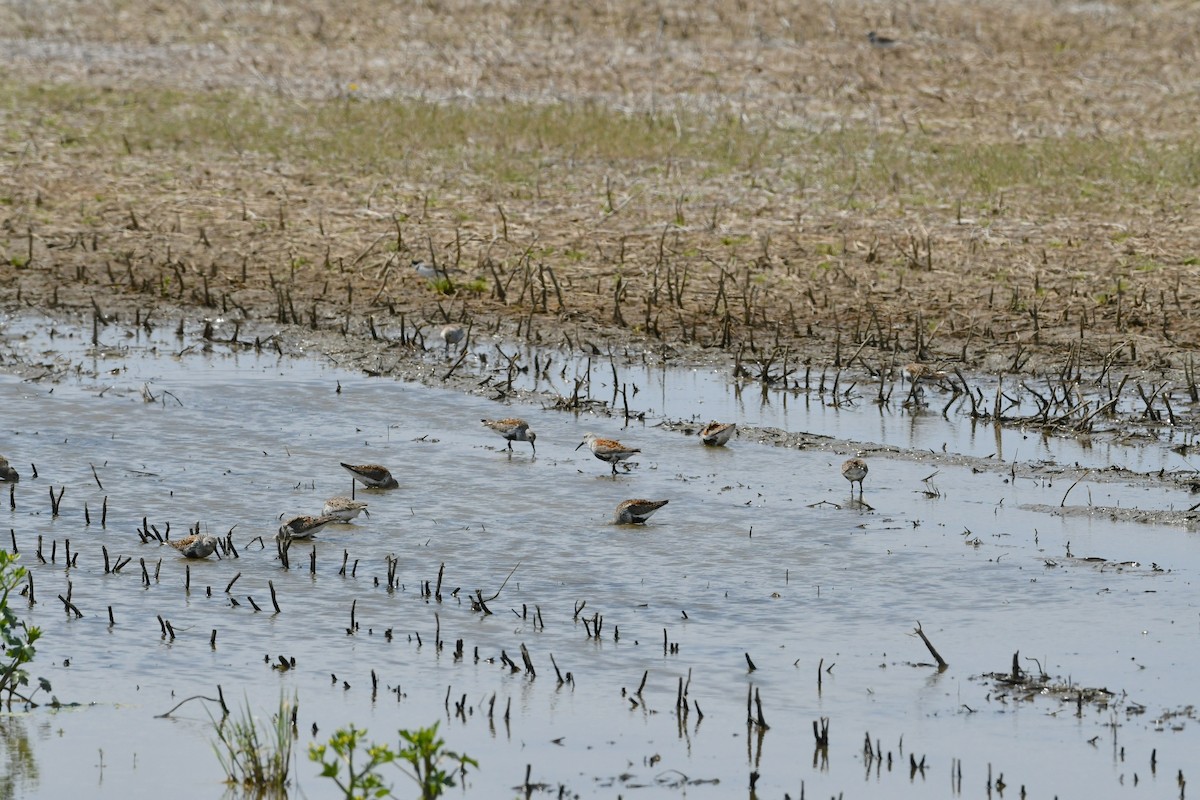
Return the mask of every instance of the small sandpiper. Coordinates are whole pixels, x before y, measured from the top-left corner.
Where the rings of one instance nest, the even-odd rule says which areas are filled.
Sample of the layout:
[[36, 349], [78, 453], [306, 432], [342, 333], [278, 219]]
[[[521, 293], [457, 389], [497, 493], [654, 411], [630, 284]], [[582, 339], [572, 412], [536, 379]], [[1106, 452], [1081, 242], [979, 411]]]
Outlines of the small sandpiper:
[[849, 459], [842, 464], [841, 473], [851, 484], [851, 496], [853, 499], [854, 489], [854, 484], [857, 482], [859, 486], [859, 497], [862, 498], [863, 490], [863, 481], [869, 472], [867, 463], [862, 459], [857, 457]]
[[583, 441], [574, 449], [578, 450], [582, 446], [587, 445], [595, 457], [611, 464], [613, 474], [617, 474], [617, 463], [641, 452], [640, 449], [628, 447], [615, 440], [598, 437], [593, 433], [587, 433]]
[[322, 511], [322, 516], [331, 516], [342, 522], [349, 522], [355, 518], [361, 513], [367, 513], [367, 503], [342, 496], [334, 496], [325, 501]]
[[302, 515], [289, 518], [282, 523], [278, 531], [278, 538], [291, 539], [306, 539], [310, 538], [330, 523], [339, 521], [338, 516], [324, 515], [317, 517]]
[[736, 423], [721, 423], [713, 421], [700, 430], [699, 435], [703, 443], [708, 446], [723, 446], [731, 439], [736, 432]]
[[497, 420], [481, 419], [482, 424], [508, 441], [507, 450], [512, 451], [512, 441], [521, 441], [530, 443], [535, 456], [536, 454], [536, 435], [534, 431], [530, 430], [527, 422], [518, 418], [508, 418]]
[[420, 259], [414, 259], [411, 263], [414, 271], [420, 277], [432, 281], [449, 281], [451, 277], [451, 270], [439, 267], [434, 264], [430, 264]]
[[398, 483], [386, 467], [376, 464], [353, 465], [341, 462], [341, 466], [349, 472], [354, 478], [368, 488], [383, 489], [391, 489], [398, 488]]
[[449, 355], [450, 346], [455, 346], [465, 338], [466, 331], [461, 325], [455, 324], [447, 324], [442, 327], [439, 332], [439, 337], [444, 341], [446, 355]]
[[630, 499], [621, 503], [616, 509], [615, 520], [617, 524], [643, 524], [656, 511], [667, 504], [668, 500], [655, 501], [643, 499]]
[[16, 469], [12, 467], [4, 456], [0, 456], [0, 481], [11, 482], [19, 482], [20, 478], [19, 474]]
[[193, 559], [206, 558], [214, 552], [218, 543], [217, 536], [196, 534], [176, 540], [169, 539], [165, 542], [178, 550], [183, 556]]

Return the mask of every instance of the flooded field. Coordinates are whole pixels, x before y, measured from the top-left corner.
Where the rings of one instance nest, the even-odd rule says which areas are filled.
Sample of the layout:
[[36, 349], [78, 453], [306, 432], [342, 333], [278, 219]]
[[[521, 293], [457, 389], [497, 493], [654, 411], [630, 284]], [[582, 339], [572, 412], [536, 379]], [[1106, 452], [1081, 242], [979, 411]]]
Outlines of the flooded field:
[[[1200, 652], [1196, 583], [1200, 540], [1187, 528], [1126, 521], [1109, 508], [1180, 511], [1196, 503], [1185, 489], [1094, 481], [1074, 464], [1176, 470], [1190, 466], [1170, 449], [1076, 442], [972, 425], [960, 417], [862, 404], [837, 409], [803, 398], [735, 391], [722, 371], [624, 367], [630, 407], [645, 419], [570, 413], [339, 370], [317, 351], [301, 358], [133, 332], [92, 348], [89, 332], [61, 330], [51, 344], [35, 320], [12, 320], [0, 331], [31, 353], [48, 351], [41, 381], [0, 374], [0, 450], [22, 473], [0, 511], [33, 581], [34, 595], [11, 598], [20, 616], [45, 630], [30, 674], [49, 678], [58, 704], [0, 716], [4, 763], [0, 797], [115, 797], [169, 790], [176, 798], [211, 798], [226, 790], [212, 743], [216, 701], [180, 701], [199, 694], [269, 717], [282, 694], [299, 698], [293, 796], [337, 797], [304, 752], [350, 722], [394, 745], [396, 730], [438, 723], [449, 747], [479, 760], [462, 793], [469, 797], [989, 797], [1181, 797], [1198, 745], [1192, 666]], [[285, 570], [272, 540], [282, 515], [318, 514], [325, 499], [352, 490], [340, 462], [385, 464], [400, 483], [394, 491], [357, 490], [370, 515], [293, 544]], [[714, 449], [675, 429], [677, 421], [714, 419], [836, 437], [828, 447], [799, 449], [758, 444], [750, 434]], [[1034, 479], [883, 454], [886, 447], [1063, 464], [1060, 474]], [[205, 533], [231, 537], [238, 553], [196, 561], [137, 533], [146, 524], [177, 539], [198, 523]], [[642, 450], [617, 474], [578, 445], [589, 431]], [[537, 433], [537, 451], [518, 441], [510, 454], [480, 419], [520, 415]], [[637, 497], [671, 501], [643, 526], [613, 525], [616, 504]], [[861, 449], [870, 464], [862, 503], [853, 501], [839, 465]], [[915, 631], [918, 624], [949, 667], [941, 670]], [[434, 349], [426, 357], [442, 372], [449, 362]], [[813, 736], [822, 719], [829, 724], [826, 746]], [[406, 778], [394, 775], [399, 797], [411, 792]]]

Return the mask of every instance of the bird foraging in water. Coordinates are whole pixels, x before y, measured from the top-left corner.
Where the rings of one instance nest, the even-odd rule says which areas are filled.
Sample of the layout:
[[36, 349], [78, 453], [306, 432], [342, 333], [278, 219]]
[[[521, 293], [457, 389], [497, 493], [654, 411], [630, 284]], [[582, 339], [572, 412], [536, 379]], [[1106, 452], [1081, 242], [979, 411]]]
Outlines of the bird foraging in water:
[[19, 482], [20, 478], [19, 473], [12, 467], [4, 456], [0, 456], [0, 481], [13, 482]]
[[616, 524], [644, 524], [649, 517], [656, 511], [667, 504], [668, 500], [655, 501], [643, 499], [629, 499], [619, 504], [616, 510], [615, 519]]
[[452, 345], [456, 345], [463, 340], [466, 334], [466, 330], [461, 325], [455, 324], [447, 324], [440, 329], [439, 336], [444, 342], [446, 354], [449, 355], [449, 350]]
[[367, 513], [367, 503], [342, 496], [336, 496], [325, 501], [322, 511], [322, 515], [335, 517], [338, 521], [345, 522], [351, 521], [361, 513]]
[[641, 452], [638, 448], [627, 447], [618, 441], [599, 437], [592, 433], [587, 433], [583, 441], [574, 449], [577, 450], [586, 444], [596, 458], [612, 464], [612, 472], [615, 476], [617, 470], [617, 463]]
[[512, 441], [524, 441], [530, 443], [535, 456], [536, 454], [536, 435], [534, 431], [530, 430], [527, 422], [517, 418], [508, 418], [496, 420], [481, 419], [482, 424], [508, 440], [507, 450], [512, 451]]
[[385, 489], [399, 488], [397, 482], [386, 467], [376, 464], [353, 465], [341, 462], [341, 466], [349, 472], [354, 478], [368, 488]]
[[948, 377], [947, 373], [943, 370], [939, 370], [927, 364], [917, 362], [913, 362], [903, 366], [903, 371], [912, 383], [916, 383], [924, 379], [938, 380], [942, 380]]
[[869, 472], [867, 463], [862, 459], [857, 457], [849, 459], [842, 464], [841, 473], [851, 484], [851, 497], [853, 497], [854, 491], [854, 483], [858, 482], [859, 488], [859, 497], [862, 498], [863, 488], [863, 481]]
[[708, 446], [722, 446], [726, 444], [736, 432], [736, 423], [721, 423], [713, 421], [701, 429], [699, 433], [703, 443]]
[[188, 535], [182, 539], [174, 540], [169, 539], [165, 542], [178, 550], [184, 557], [195, 559], [205, 558], [214, 552], [218, 543], [217, 537], [209, 535], [200, 535]]
[[330, 515], [324, 515], [317, 517], [303, 515], [289, 518], [281, 524], [278, 533], [278, 538], [293, 539], [306, 539], [310, 538], [330, 523], [339, 521], [338, 517]]

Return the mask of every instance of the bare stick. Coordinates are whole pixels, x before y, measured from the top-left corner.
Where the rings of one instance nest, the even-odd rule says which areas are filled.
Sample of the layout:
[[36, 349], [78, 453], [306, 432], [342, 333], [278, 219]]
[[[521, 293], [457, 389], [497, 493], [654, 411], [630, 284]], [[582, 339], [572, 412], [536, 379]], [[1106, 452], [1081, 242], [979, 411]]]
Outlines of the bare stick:
[[173, 712], [186, 703], [196, 699], [212, 702], [220, 702], [223, 706], [223, 702], [217, 698], [214, 698], [198, 695], [182, 700], [166, 712], [155, 716], [155, 718], [168, 718]]
[[497, 591], [493, 596], [487, 598], [487, 603], [497, 598], [504, 587], [520, 565], [522, 561], [518, 561], [514, 566]]
[[920, 622], [918, 621], [917, 626], [914, 632], [919, 636], [931, 654], [935, 659], [940, 670], [944, 670], [948, 667], [948, 663], [944, 660], [923, 632]]
[[527, 648], [524, 643], [520, 643], [520, 650], [525, 668], [528, 674], [536, 678], [536, 672], [532, 663], [532, 661]]
[[1090, 470], [1085, 470], [1083, 474], [1073, 483], [1071, 485], [1065, 493], [1060, 504], [1060, 508], [1065, 507], [1065, 502], [1071, 490], [1079, 483], [1090, 474]]
[[766, 722], [763, 714], [761, 700], [758, 688], [756, 686], [754, 700], [756, 711], [756, 721], [759, 728], [766, 731], [770, 727]]

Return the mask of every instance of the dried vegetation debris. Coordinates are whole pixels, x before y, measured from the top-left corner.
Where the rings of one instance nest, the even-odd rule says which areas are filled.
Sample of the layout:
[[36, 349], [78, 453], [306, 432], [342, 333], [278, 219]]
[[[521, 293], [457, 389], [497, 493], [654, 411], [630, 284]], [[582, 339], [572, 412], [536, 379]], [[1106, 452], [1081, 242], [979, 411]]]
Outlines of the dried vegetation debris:
[[[1028, 510], [1061, 516], [1080, 517], [1100, 517], [1118, 521], [1125, 521], [1162, 526], [1182, 527], [1191, 530], [1200, 528], [1200, 511], [1193, 509], [1180, 510], [1144, 509], [1111, 506], [1073, 505], [1054, 506], [1043, 504], [1025, 504], [1020, 507]], [[1149, 484], [1155, 482], [1154, 474], [1146, 476], [1139, 476], [1130, 481], [1135, 484], [1142, 482]]]
[[[1077, 716], [1082, 716], [1086, 707], [1096, 711], [1109, 711], [1123, 715], [1127, 719], [1146, 715], [1148, 708], [1134, 700], [1124, 691], [1117, 692], [1104, 687], [1089, 687], [1076, 683], [1072, 678], [1054, 677], [1045, 672], [1040, 660], [1028, 658], [1023, 660], [1035, 662], [1036, 671], [1023, 669], [1020, 665], [1022, 660], [1019, 651], [1013, 654], [1012, 664], [1008, 670], [981, 674], [971, 679], [991, 687], [987, 697], [988, 702], [1014, 703], [1031, 703], [1045, 698], [1057, 703], [1058, 707], [1050, 713], [1055, 715], [1069, 710]], [[1151, 726], [1158, 731], [1183, 729], [1185, 720], [1196, 720], [1196, 709], [1191, 704], [1175, 709], [1165, 709], [1151, 720]], [[965, 711], [972, 712], [979, 710], [964, 705]]]
[[[789, 347], [795, 360], [820, 360], [864, 342], [871, 357], [897, 351], [981, 371], [1049, 369], [1076, 347], [1082, 360], [1183, 369], [1183, 355], [1195, 342], [1197, 228], [1148, 149], [1192, 129], [1194, 64], [1177, 56], [1195, 49], [1195, 35], [1172, 8], [1111, 8], [1104, 14], [1024, 3], [995, 12], [955, 3], [911, 15], [894, 51], [872, 49], [863, 34], [889, 11], [762, 2], [751, 15], [732, 1], [694, 7], [567, 3], [548, 9], [464, 2], [403, 8], [365, 2], [238, 6], [204, 0], [147, 13], [109, 3], [12, 5], [0, 9], [14, 102], [44, 104], [55, 118], [1, 111], [17, 161], [3, 183], [4, 253], [17, 270], [0, 301], [44, 305], [151, 311], [162, 300], [219, 311], [228, 317], [367, 329], [368, 319], [434, 319], [440, 297], [396, 266], [424, 257], [465, 271], [454, 303], [474, 315], [536, 320], [538, 336], [553, 328], [762, 354]], [[342, 137], [354, 147], [342, 151], [318, 130], [303, 147], [287, 134], [327, 112], [370, 132]], [[1084, 134], [1088, 152], [1113, 151], [1095, 178], [1055, 195], [1055, 182], [1067, 183]], [[1158, 177], [1146, 203], [1129, 207], [1126, 176], [1145, 161]], [[957, 162], [987, 169], [1024, 160], [1041, 166], [1031, 171], [945, 174]], [[139, 103], [156, 111], [157, 127], [136, 116]], [[38, 90], [48, 71], [60, 76], [57, 88]], [[387, 103], [417, 105], [396, 118]], [[996, 147], [995, 163], [974, 146]]]

